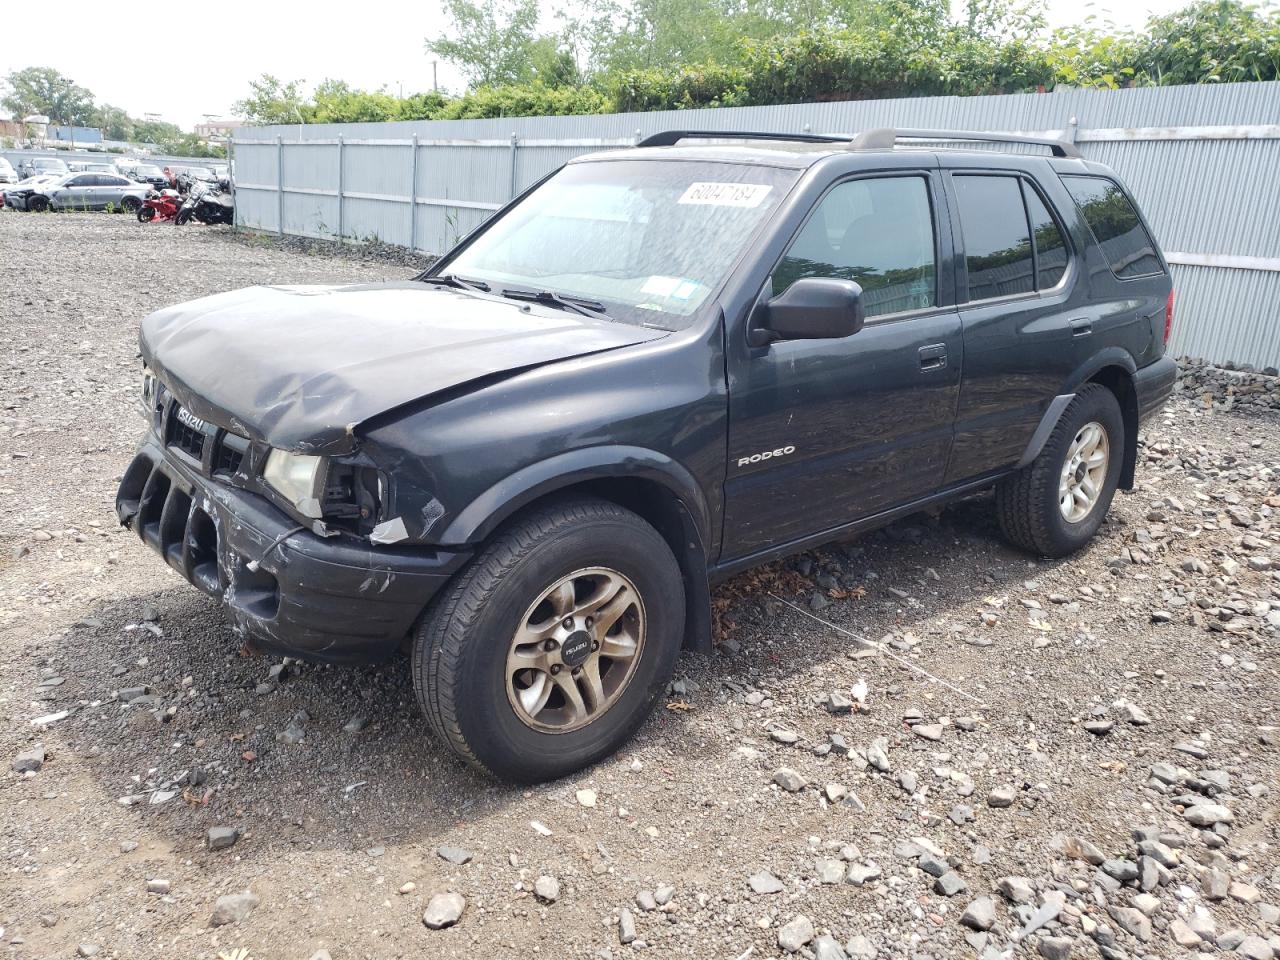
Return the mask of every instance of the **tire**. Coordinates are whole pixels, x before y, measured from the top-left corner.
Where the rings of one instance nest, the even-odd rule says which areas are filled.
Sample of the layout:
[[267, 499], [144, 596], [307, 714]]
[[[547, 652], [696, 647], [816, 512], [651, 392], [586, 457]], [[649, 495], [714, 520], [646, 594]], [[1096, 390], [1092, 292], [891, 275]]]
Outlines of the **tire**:
[[[1065, 410], [1040, 453], [1032, 463], [996, 484], [996, 506], [999, 523], [1006, 538], [1019, 547], [1053, 559], [1066, 556], [1086, 545], [1103, 522], [1116, 491], [1125, 450], [1124, 422], [1116, 396], [1102, 384], [1090, 383], [1083, 386]], [[1080, 488], [1087, 500], [1090, 489], [1097, 491], [1083, 516], [1067, 517], [1061, 496], [1064, 470], [1078, 438], [1089, 439], [1084, 432], [1091, 424], [1101, 429], [1105, 446], [1105, 465], [1096, 468], [1102, 483]], [[1086, 461], [1072, 475], [1079, 478], [1089, 465]], [[1071, 510], [1085, 510], [1084, 505], [1073, 500]]]
[[[612, 754], [636, 732], [666, 688], [682, 644], [684, 625], [684, 590], [680, 570], [671, 550], [656, 530], [635, 514], [607, 501], [581, 498], [536, 508], [502, 528], [427, 610], [415, 634], [411, 657], [414, 685], [419, 703], [436, 734], [461, 759], [496, 778], [525, 783], [559, 778]], [[589, 619], [573, 617], [575, 632], [562, 633], [560, 593], [538, 600], [555, 585], [576, 575], [568, 609], [590, 608], [589, 598], [606, 595], [620, 581], [628, 581], [637, 596], [601, 642]], [[576, 669], [561, 664], [549, 667], [561, 678], [555, 683], [548, 672], [510, 668], [517, 632], [546, 610], [545, 621], [561, 638], [547, 658], [570, 664], [590, 645], [586, 663]], [[603, 707], [592, 715], [574, 707], [561, 692], [566, 682], [585, 692], [584, 680], [574, 679], [596, 663]], [[540, 674], [552, 693], [534, 718], [517, 704], [534, 685]], [[635, 651], [631, 659], [610, 659], [604, 651], [629, 643]], [[540, 657], [548, 640], [520, 647]], [[604, 602], [597, 610], [603, 620], [614, 602]], [[553, 724], [576, 714], [578, 726]], [[592, 579], [598, 574], [618, 577], [609, 583]], [[583, 589], [602, 582], [600, 593]]]
[[189, 210], [181, 210], [176, 215], [174, 221], [175, 225], [180, 226], [184, 225], [190, 222], [192, 218], [192, 212]]
[[27, 209], [32, 212], [45, 212], [50, 208], [50, 204], [47, 198], [42, 196], [34, 195], [27, 200]]
[[139, 213], [143, 205], [141, 200], [135, 196], [129, 195], [122, 198], [121, 205], [121, 211], [128, 213], [135, 214]]
[[155, 218], [156, 212], [154, 207], [149, 207], [144, 205], [138, 208], [136, 214], [137, 218], [140, 223], [145, 223], [149, 222]]

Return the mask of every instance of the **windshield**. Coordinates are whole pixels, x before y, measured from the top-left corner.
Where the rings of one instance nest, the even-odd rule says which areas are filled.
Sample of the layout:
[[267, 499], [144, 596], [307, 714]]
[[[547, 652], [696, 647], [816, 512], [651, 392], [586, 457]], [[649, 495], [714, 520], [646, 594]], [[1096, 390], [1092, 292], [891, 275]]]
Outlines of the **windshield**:
[[35, 169], [67, 171], [69, 169], [63, 161], [56, 159], [34, 159], [33, 164]]
[[138, 165], [133, 168], [133, 172], [138, 175], [148, 177], [163, 176], [162, 170], [158, 167], [150, 165]]
[[610, 160], [567, 165], [438, 271], [487, 284], [494, 290], [541, 291], [598, 302], [614, 318], [671, 329], [680, 329], [716, 289], [754, 233], [798, 178], [798, 171], [751, 165], [697, 161]]

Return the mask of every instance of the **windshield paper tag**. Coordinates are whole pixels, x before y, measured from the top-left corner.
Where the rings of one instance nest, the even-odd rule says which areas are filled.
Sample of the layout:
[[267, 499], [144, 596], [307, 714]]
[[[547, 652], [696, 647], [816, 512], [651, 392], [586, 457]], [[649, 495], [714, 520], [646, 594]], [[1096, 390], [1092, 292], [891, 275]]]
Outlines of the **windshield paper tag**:
[[695, 182], [689, 186], [677, 202], [681, 204], [712, 205], [745, 208], [755, 208], [761, 204], [772, 188], [768, 185], [712, 182]]

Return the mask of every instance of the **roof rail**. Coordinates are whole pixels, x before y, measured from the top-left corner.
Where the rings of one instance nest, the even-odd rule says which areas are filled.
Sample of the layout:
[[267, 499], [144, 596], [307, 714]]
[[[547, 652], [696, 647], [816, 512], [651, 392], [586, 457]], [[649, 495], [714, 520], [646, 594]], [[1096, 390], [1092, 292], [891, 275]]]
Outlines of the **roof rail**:
[[1081, 158], [1081, 154], [1075, 144], [1058, 138], [1029, 136], [1010, 133], [975, 131], [914, 129], [899, 128], [880, 128], [866, 131], [849, 140], [851, 149], [891, 149], [899, 140], [908, 139], [943, 141], [970, 141], [1035, 145], [1049, 148], [1055, 157]]
[[848, 135], [804, 133], [787, 133], [752, 131], [698, 130], [669, 130], [654, 134], [639, 141], [635, 146], [642, 147], [670, 146], [686, 139], [738, 139], [819, 143], [852, 143], [856, 138]]

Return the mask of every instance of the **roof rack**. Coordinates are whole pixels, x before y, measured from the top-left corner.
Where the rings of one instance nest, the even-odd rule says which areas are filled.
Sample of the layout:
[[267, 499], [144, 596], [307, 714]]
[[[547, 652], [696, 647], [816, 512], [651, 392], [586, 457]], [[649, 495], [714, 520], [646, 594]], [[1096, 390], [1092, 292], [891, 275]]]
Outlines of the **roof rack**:
[[897, 141], [906, 139], [944, 141], [967, 141], [1022, 144], [1041, 146], [1050, 149], [1054, 156], [1080, 158], [1081, 154], [1074, 144], [1057, 138], [1029, 136], [1011, 133], [973, 131], [896, 128], [880, 128], [866, 131], [851, 139], [850, 143], [851, 149], [888, 149], [896, 145]]
[[638, 142], [637, 147], [671, 146], [685, 139], [737, 139], [792, 142], [846, 144], [853, 150], [891, 149], [901, 140], [968, 141], [1033, 145], [1046, 147], [1057, 157], [1080, 158], [1081, 154], [1073, 143], [1056, 138], [994, 132], [903, 128], [876, 128], [855, 135], [750, 131], [670, 130], [654, 134]]
[[679, 130], [669, 130], [654, 134], [638, 142], [635, 146], [644, 147], [670, 146], [686, 139], [739, 139], [817, 143], [851, 143], [855, 138], [849, 135], [802, 133], [786, 133], [751, 131]]

